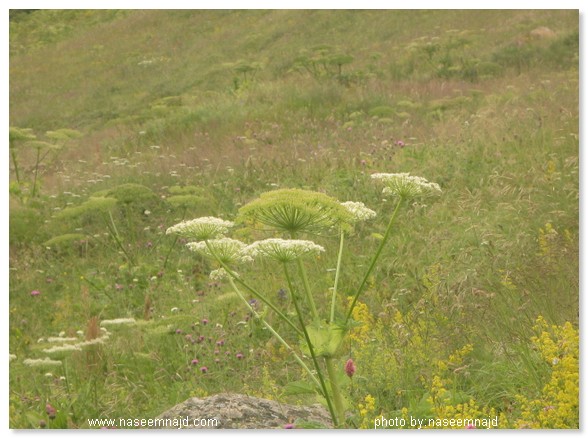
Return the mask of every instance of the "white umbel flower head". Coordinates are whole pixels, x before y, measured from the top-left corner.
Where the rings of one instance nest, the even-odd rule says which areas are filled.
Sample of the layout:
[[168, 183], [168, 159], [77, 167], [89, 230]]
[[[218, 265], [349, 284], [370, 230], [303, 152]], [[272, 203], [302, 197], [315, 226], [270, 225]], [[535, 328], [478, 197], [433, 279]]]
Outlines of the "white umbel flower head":
[[207, 257], [212, 258], [218, 257], [222, 262], [226, 264], [237, 262], [251, 261], [250, 257], [243, 254], [243, 251], [247, 245], [240, 241], [226, 237], [223, 238], [197, 242], [192, 242], [185, 245], [192, 251], [197, 252]]
[[372, 219], [376, 217], [376, 212], [366, 207], [363, 202], [357, 202], [350, 201], [346, 202], [341, 203], [351, 214], [356, 222], [364, 221]]
[[257, 241], [246, 247], [244, 252], [251, 257], [262, 256], [269, 257], [281, 262], [287, 262], [295, 260], [301, 256], [320, 253], [326, 251], [323, 247], [311, 241], [303, 240], [288, 240], [277, 238], [272, 238], [259, 241]]
[[81, 349], [80, 345], [74, 344], [61, 344], [63, 345], [58, 345], [47, 349], [43, 349], [42, 351], [48, 354], [57, 353], [62, 353], [74, 351], [80, 351]]
[[62, 361], [58, 360], [54, 360], [47, 357], [48, 358], [42, 359], [24, 359], [23, 364], [31, 367], [50, 366], [57, 366], [62, 365]]
[[133, 318], [117, 318], [119, 319], [108, 320], [104, 320], [100, 322], [101, 327], [107, 326], [110, 325], [129, 325], [136, 324], [136, 320]]
[[198, 240], [207, 240], [219, 237], [225, 234], [228, 230], [230, 228], [234, 226], [233, 222], [214, 217], [203, 217], [181, 222], [167, 229], [165, 234], [176, 234], [181, 237], [190, 238]]
[[427, 181], [425, 178], [417, 176], [412, 176], [408, 173], [377, 173], [371, 175], [371, 178], [383, 182], [385, 186], [382, 194], [395, 196], [407, 199], [424, 196], [433, 195], [441, 194], [441, 189], [439, 185], [435, 183]]

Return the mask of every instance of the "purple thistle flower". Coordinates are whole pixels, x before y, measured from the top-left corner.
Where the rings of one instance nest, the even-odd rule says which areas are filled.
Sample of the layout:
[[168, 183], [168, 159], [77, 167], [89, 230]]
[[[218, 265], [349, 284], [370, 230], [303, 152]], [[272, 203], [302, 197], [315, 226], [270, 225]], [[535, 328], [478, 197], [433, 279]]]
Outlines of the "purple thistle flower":
[[236, 356], [236, 357], [238, 360], [242, 360], [244, 357], [245, 356], [241, 353], [237, 353]]
[[203, 325], [207, 325], [209, 322], [209, 320], [205, 318], [204, 319], [203, 318], [201, 322]]
[[295, 427], [295, 425], [291, 423], [288, 423], [284, 425], [284, 429], [294, 429]]
[[199, 360], [195, 358], [191, 360], [191, 365], [197, 365], [199, 362]]
[[200, 369], [201, 373], [203, 373], [203, 374], [208, 372], [208, 368], [206, 366], [202, 366]]
[[38, 296], [42, 293], [38, 290], [34, 290], [30, 292], [30, 295], [33, 296]]

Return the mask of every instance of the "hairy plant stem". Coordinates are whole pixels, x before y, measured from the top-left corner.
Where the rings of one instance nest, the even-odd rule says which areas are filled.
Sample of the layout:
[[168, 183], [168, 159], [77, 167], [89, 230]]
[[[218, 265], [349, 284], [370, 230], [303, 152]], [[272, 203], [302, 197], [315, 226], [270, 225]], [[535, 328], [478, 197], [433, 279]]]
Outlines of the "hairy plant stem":
[[363, 291], [367, 283], [367, 281], [375, 266], [383, 249], [386, 244], [391, 233], [393, 223], [394, 223], [397, 213], [401, 204], [404, 200], [404, 198], [400, 197], [389, 222], [385, 233], [367, 271], [366, 272], [360, 285], [354, 295], [354, 297], [345, 319], [345, 326], [346, 326], [352, 314], [354, 308], [360, 295]]
[[242, 292], [239, 290], [232, 277], [229, 277], [229, 281], [234, 290], [249, 310], [257, 319], [261, 321], [264, 325], [281, 344], [292, 354], [295, 359], [308, 374], [315, 385], [320, 388], [321, 385], [318, 379], [314, 376], [312, 372], [292, 347], [276, 332], [273, 328], [251, 305], [244, 296]]
[[330, 316], [329, 322], [333, 324], [335, 317], [335, 313], [337, 293], [338, 284], [339, 278], [342, 259], [342, 255], [344, 246], [344, 232], [341, 227], [339, 249], [337, 261], [336, 270], [333, 289], [332, 296]]
[[287, 264], [283, 263], [285, 274], [292, 299], [300, 325], [301, 325], [305, 341], [307, 345], [317, 374], [320, 382], [320, 389], [327, 403], [329, 411], [335, 427], [337, 427], [339, 423], [339, 416], [335, 406], [334, 407], [318, 361], [314, 351], [314, 346], [313, 346], [307, 331], [302, 315], [302, 311], [298, 303], [298, 300], [287, 268]]

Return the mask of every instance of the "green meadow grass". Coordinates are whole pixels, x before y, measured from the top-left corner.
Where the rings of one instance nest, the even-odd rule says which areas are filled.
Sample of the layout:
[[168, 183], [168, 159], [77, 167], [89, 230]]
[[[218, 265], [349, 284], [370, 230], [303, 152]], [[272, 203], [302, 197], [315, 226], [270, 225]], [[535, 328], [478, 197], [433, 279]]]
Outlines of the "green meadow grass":
[[[412, 205], [400, 215], [390, 241], [361, 301], [374, 321], [363, 321], [373, 335], [349, 343], [340, 362], [356, 357], [357, 371], [350, 389], [350, 427], [372, 426], [374, 417], [401, 417], [403, 408], [410, 414], [427, 418], [470, 399], [506, 418], [503, 427], [538, 427], [519, 396], [547, 403], [544, 388], [553, 373], [531, 340], [540, 314], [550, 325], [579, 324], [578, 11], [45, 11], [10, 13], [10, 126], [30, 129], [43, 146], [11, 136], [10, 196], [9, 352], [17, 357], [10, 362], [10, 427], [88, 428], [88, 418], [151, 418], [189, 397], [234, 391], [295, 403], [314, 403], [314, 397], [286, 394], [286, 383], [300, 378], [299, 368], [225, 286], [207, 279], [211, 266], [164, 231], [179, 221], [207, 215], [233, 219], [241, 206], [270, 189], [292, 187], [322, 191], [342, 201], [361, 201], [378, 213], [377, 219], [358, 228], [343, 258], [346, 269], [340, 281], [341, 291], [350, 295], [367, 267], [394, 206], [369, 178], [373, 172], [409, 172], [440, 184], [444, 194], [434, 202]], [[46, 352], [49, 337], [96, 338], [101, 320], [134, 317], [136, 324], [110, 327], [107, 341], [58, 356]], [[326, 288], [316, 299], [326, 305], [337, 249], [336, 239], [320, 238], [328, 252], [308, 266], [318, 287]], [[278, 293], [287, 286], [268, 261], [248, 274], [278, 306], [287, 306]], [[578, 405], [557, 398], [564, 427], [578, 427]], [[434, 378], [443, 374], [451, 396], [431, 404]], [[60, 366], [28, 367], [22, 361], [49, 356], [62, 361]], [[73, 128], [81, 134], [65, 140], [47, 132]], [[473, 346], [459, 366], [453, 354], [467, 345]], [[58, 411], [55, 419], [47, 418], [47, 403]], [[374, 397], [374, 408], [365, 408], [367, 395]], [[247, 231], [238, 230], [239, 239], [253, 239]]]

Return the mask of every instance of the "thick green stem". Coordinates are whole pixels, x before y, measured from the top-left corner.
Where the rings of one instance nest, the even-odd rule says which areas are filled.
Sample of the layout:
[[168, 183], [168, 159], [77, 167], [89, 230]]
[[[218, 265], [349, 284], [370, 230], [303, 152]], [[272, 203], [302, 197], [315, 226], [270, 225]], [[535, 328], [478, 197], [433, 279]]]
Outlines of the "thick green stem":
[[391, 233], [393, 223], [394, 223], [397, 213], [401, 204], [404, 200], [404, 198], [400, 197], [393, 213], [387, 227], [386, 231], [382, 240], [362, 281], [354, 296], [353, 300], [347, 314], [345, 321], [345, 326], [352, 315], [352, 312], [360, 295], [363, 291], [367, 283], [369, 277], [374, 268], [383, 249], [386, 244]]
[[338, 423], [341, 425], [345, 424], [345, 412], [343, 400], [342, 396], [337, 380], [336, 371], [333, 358], [329, 357], [325, 359], [326, 367], [333, 396]]
[[308, 374], [315, 385], [320, 388], [321, 385], [318, 379], [314, 376], [312, 372], [300, 357], [294, 350], [271, 326], [263, 317], [259, 315], [255, 309], [250, 304], [236, 285], [232, 277], [229, 277], [229, 281], [234, 290], [252, 314], [264, 324], [264, 325], [281, 344], [292, 354], [295, 359], [302, 367]]
[[320, 382], [320, 388], [327, 403], [330, 414], [335, 426], [338, 426], [339, 422], [337, 413], [334, 407], [319, 364], [311, 341], [307, 331], [306, 326], [302, 317], [302, 311], [298, 303], [298, 300], [287, 268], [287, 264], [283, 263], [285, 274], [292, 299], [303, 333], [305, 341], [307, 345], [317, 374]]
[[307, 302], [310, 308], [311, 314], [315, 322], [320, 322], [320, 318], [314, 301], [305, 268], [300, 258], [296, 260], [299, 272], [299, 273], [303, 280], [304, 290]]
[[330, 323], [333, 323], [335, 318], [335, 313], [337, 293], [338, 284], [339, 278], [342, 259], [342, 255], [344, 246], [344, 232], [341, 228], [339, 250], [336, 269], [333, 289], [332, 296], [330, 318]]

